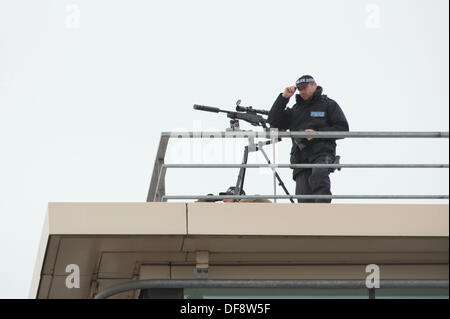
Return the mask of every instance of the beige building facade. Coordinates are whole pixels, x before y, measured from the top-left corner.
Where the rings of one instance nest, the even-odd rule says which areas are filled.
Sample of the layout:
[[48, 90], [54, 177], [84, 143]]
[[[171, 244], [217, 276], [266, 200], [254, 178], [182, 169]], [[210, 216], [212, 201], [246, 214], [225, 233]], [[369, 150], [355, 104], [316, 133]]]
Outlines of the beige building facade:
[[[93, 298], [107, 288], [126, 282], [144, 280], [185, 281], [245, 280], [249, 282], [264, 280], [299, 281], [313, 281], [366, 280], [370, 274], [367, 267], [373, 265], [378, 268], [381, 287], [375, 290], [378, 296], [392, 297], [401, 296], [448, 297], [449, 223], [449, 208], [447, 204], [334, 204], [242, 203], [183, 203], [148, 202], [144, 203], [49, 203], [29, 298]], [[288, 289], [284, 288], [258, 289], [188, 288], [181, 290], [183, 298], [257, 297], [318, 298], [368, 298], [368, 288], [348, 289], [336, 287], [332, 289], [310, 288]], [[446, 287], [434, 288], [383, 289], [383, 282], [392, 280], [436, 281], [446, 283]], [[141, 293], [139, 289], [120, 292], [110, 298], [138, 298]]]

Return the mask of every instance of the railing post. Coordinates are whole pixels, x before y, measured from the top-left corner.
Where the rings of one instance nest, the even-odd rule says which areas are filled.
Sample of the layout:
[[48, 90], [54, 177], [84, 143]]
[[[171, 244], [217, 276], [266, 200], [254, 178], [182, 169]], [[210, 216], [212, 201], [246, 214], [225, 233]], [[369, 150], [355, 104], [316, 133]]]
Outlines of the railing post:
[[169, 137], [164, 135], [162, 135], [160, 139], [158, 150], [156, 156], [148, 194], [147, 198], [147, 202], [161, 201], [165, 193], [165, 176], [166, 168], [163, 167], [165, 155], [167, 148]]

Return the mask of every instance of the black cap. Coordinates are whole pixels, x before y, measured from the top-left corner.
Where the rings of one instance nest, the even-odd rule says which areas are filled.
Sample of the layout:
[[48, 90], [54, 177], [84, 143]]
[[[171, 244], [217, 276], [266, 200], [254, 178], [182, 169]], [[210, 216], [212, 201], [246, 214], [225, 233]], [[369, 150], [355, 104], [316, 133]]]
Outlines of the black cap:
[[[231, 186], [226, 190], [228, 191], [224, 192], [220, 192], [219, 195], [233, 195], [236, 188], [237, 187]], [[241, 194], [238, 195], [245, 195], [245, 191], [243, 190], [241, 190]]]
[[311, 83], [315, 82], [314, 78], [310, 75], [302, 75], [296, 82], [296, 87], [302, 87], [308, 85], [310, 83]]

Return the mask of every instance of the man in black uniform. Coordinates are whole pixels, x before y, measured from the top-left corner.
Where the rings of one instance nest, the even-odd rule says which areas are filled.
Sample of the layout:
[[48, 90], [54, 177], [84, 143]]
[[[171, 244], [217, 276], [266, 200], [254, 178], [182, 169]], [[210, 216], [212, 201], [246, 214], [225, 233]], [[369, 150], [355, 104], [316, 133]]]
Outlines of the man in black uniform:
[[[287, 87], [282, 94], [278, 96], [269, 113], [268, 121], [271, 126], [282, 130], [314, 132], [315, 131], [350, 131], [345, 115], [339, 105], [333, 100], [322, 94], [322, 87], [317, 85], [313, 77], [305, 74], [296, 81], [296, 86]], [[336, 139], [310, 138], [293, 138], [290, 161], [293, 164], [308, 163], [327, 164], [334, 163], [336, 155]], [[293, 178], [296, 182], [296, 195], [331, 195], [329, 173], [333, 170], [328, 168], [294, 168], [293, 173]], [[299, 199], [298, 202], [319, 202], [330, 203], [332, 199]], [[296, 104], [291, 108], [285, 108], [290, 99], [295, 93], [297, 88], [300, 94], [296, 94]]]

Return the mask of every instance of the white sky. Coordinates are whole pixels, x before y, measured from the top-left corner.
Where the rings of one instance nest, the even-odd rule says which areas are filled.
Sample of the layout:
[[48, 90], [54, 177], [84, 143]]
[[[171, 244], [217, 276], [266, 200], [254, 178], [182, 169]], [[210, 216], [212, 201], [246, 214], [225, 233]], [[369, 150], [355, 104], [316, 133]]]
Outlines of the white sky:
[[[260, 109], [269, 109], [278, 94], [303, 74], [312, 74], [328, 96], [336, 100], [345, 112], [352, 131], [449, 131], [449, 83], [448, 0], [365, 1], [361, 0], [281, 1], [180, 1], [43, 0], [39, 1], [0, 0], [0, 212], [2, 220], [0, 227], [0, 298], [27, 298], [48, 202], [145, 202], [161, 131], [184, 130], [223, 130], [230, 124], [225, 115], [194, 111], [191, 105], [202, 104], [233, 110], [236, 99]], [[448, 194], [448, 169], [346, 169], [331, 175], [333, 194]], [[348, 139], [338, 142], [338, 152], [342, 157], [342, 163], [448, 163], [448, 139]], [[166, 173], [167, 194], [198, 194], [217, 193], [234, 184], [239, 170], [176, 170]], [[169, 144], [167, 162], [240, 163], [243, 147], [233, 150], [229, 141], [222, 149], [219, 144], [209, 141], [193, 144], [186, 140], [185, 149], [178, 143]], [[271, 174], [254, 168], [247, 172], [245, 189], [248, 194], [270, 194], [274, 188]], [[290, 140], [279, 143], [278, 162], [289, 163]], [[292, 194], [295, 188], [289, 168], [278, 171]], [[366, 201], [361, 202], [394, 203], [422, 202], [445, 203], [449, 201]], [[251, 154], [248, 163], [262, 162], [262, 158]], [[202, 152], [202, 147], [210, 152], [202, 156], [188, 150]], [[359, 202], [353, 200], [333, 202]]]

